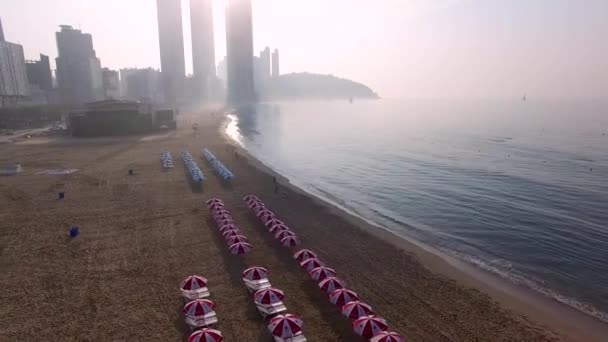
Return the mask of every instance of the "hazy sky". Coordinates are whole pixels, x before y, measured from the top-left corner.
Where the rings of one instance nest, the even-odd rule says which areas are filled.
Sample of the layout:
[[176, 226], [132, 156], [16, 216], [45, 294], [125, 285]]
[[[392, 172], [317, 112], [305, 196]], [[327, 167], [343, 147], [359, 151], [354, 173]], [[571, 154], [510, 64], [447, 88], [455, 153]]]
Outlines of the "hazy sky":
[[[281, 49], [281, 72], [306, 71], [337, 75], [366, 83], [385, 97], [519, 97], [525, 90], [529, 97], [608, 97], [608, 0], [276, 0], [254, 0], [254, 44], [257, 52], [265, 46]], [[96, 50], [103, 66], [116, 69], [123, 67], [160, 67], [155, 0], [0, 0], [0, 12], [7, 40], [24, 44], [27, 58], [35, 58], [39, 52], [56, 57], [55, 33], [59, 24], [70, 24], [92, 34]], [[216, 49], [218, 62], [225, 53], [224, 0], [214, 0]], [[183, 0], [187, 70], [191, 72], [188, 0]]]

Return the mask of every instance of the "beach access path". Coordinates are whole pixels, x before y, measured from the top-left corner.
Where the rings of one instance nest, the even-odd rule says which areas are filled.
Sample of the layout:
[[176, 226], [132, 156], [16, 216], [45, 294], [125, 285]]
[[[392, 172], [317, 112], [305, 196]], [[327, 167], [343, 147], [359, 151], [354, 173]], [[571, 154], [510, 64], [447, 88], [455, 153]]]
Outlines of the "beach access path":
[[[292, 258], [293, 251], [280, 247], [241, 200], [246, 194], [255, 193], [302, 238], [304, 247], [314, 250], [327, 264], [336, 269], [339, 277], [393, 327], [413, 341], [560, 341], [561, 337], [538, 324], [504, 309], [487, 295], [430, 271], [413, 255], [359, 228], [332, 209], [302, 193], [282, 186], [275, 195], [272, 177], [245, 156], [235, 157], [235, 148], [219, 134], [222, 115], [182, 115], [179, 131], [156, 139], [136, 137], [101, 139], [56, 138], [39, 143], [1, 145], [0, 163], [20, 163], [25, 169], [21, 176], [0, 178], [0, 341], [185, 341], [189, 333], [181, 311], [184, 303], [177, 287], [187, 275], [198, 274], [208, 277], [210, 294], [217, 305], [218, 326], [227, 341], [267, 341], [271, 339], [241, 279], [241, 273], [246, 267], [256, 265], [268, 268], [272, 284], [286, 292], [285, 303], [291, 313], [299, 314], [305, 323], [304, 331], [309, 341], [364, 341], [352, 332], [351, 326]], [[245, 257], [230, 255], [205, 206], [205, 199], [220, 197], [254, 247], [253, 252]], [[196, 158], [207, 178], [201, 189], [190, 184], [178, 154], [188, 149]], [[223, 183], [201, 157], [202, 147], [208, 147], [237, 177], [229, 183]], [[67, 176], [36, 176], [37, 171], [61, 167], [75, 168], [81, 171]], [[172, 152], [176, 167], [165, 172], [160, 165], [160, 155], [165, 149]], [[80, 227], [80, 236], [70, 240], [70, 226]], [[195, 136], [189, 128], [198, 121], [200, 134]], [[58, 191], [65, 191], [65, 200], [57, 200]], [[128, 176], [128, 169], [133, 169], [136, 175]]]

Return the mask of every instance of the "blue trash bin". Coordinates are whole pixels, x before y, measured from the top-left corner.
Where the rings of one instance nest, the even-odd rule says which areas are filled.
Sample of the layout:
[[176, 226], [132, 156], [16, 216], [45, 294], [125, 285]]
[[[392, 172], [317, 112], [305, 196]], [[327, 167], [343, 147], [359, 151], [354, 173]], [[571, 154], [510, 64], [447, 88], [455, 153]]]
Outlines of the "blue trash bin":
[[77, 227], [71, 227], [70, 232], [70, 237], [74, 238], [75, 237], [79, 235], [79, 228]]
[[58, 199], [64, 199], [65, 195], [65, 193], [63, 192], [59, 192], [58, 195]]

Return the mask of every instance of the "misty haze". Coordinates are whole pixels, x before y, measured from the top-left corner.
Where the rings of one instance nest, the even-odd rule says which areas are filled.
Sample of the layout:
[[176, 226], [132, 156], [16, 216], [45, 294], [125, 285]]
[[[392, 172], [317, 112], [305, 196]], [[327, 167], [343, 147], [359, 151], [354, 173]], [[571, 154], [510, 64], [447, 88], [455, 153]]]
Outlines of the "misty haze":
[[0, 237], [2, 282], [1, 341], [265, 341], [288, 342], [318, 341], [379, 342], [430, 341], [604, 341], [608, 335], [608, 1], [344, 0], [131, 0], [125, 1], [7, 0], [0, 3]]

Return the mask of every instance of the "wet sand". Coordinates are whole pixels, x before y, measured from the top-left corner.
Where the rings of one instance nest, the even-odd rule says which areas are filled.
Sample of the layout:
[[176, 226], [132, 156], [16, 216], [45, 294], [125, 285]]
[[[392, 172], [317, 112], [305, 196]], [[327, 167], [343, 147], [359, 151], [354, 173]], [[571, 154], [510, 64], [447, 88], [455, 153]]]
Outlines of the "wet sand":
[[[463, 267], [456, 267], [438, 256], [306, 194], [280, 179], [280, 191], [275, 195], [271, 172], [236, 148], [220, 135], [221, 115], [182, 116], [179, 131], [157, 137], [93, 139], [51, 138], [1, 146], [0, 163], [22, 163], [26, 173], [16, 177], [0, 178], [0, 269], [1, 273], [0, 341], [30, 341], [44, 338], [54, 341], [184, 341], [189, 333], [180, 310], [184, 306], [177, 287], [185, 276], [196, 273], [208, 277], [212, 300], [216, 301], [219, 326], [227, 341], [271, 341], [270, 337], [239, 276], [247, 266], [258, 265], [269, 268], [272, 285], [285, 290], [288, 310], [302, 316], [309, 341], [364, 341], [353, 333], [349, 323], [291, 258], [292, 251], [280, 247], [243, 203], [242, 196], [254, 192], [303, 239], [303, 247], [314, 249], [329, 266], [394, 328], [414, 341], [599, 341], [602, 325], [567, 316], [567, 310], [545, 303], [534, 311], [510, 289], [502, 289]], [[204, 205], [205, 199], [220, 196], [254, 246], [254, 252], [244, 257], [231, 256]], [[198, 157], [202, 147], [207, 147], [238, 177], [230, 184], [222, 183], [202, 158], [197, 161], [209, 179], [200, 187], [188, 183], [180, 153], [186, 149]], [[81, 169], [78, 173], [65, 176], [35, 176], [39, 170], [61, 167]], [[165, 172], [160, 167], [160, 152], [171, 150], [176, 168]], [[68, 237], [69, 226], [79, 226], [82, 234], [73, 240]], [[189, 128], [196, 121], [200, 126], [200, 136], [194, 136]], [[57, 200], [57, 191], [66, 191], [66, 200]], [[128, 176], [128, 169], [135, 169], [135, 176]]]

